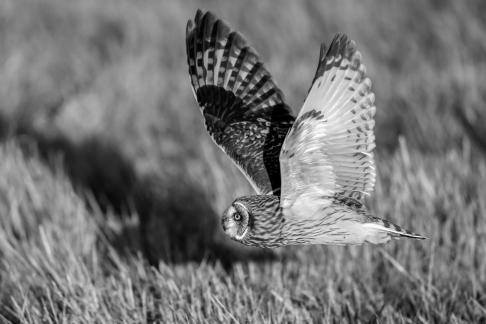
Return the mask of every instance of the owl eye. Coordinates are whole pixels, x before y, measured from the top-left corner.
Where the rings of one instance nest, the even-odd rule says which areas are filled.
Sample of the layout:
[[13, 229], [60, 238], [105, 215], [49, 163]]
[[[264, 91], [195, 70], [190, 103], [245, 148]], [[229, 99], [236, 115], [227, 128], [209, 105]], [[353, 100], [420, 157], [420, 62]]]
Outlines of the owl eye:
[[232, 216], [234, 221], [235, 221], [245, 226], [247, 225], [249, 217], [249, 215], [248, 211], [245, 206], [241, 205], [243, 204], [236, 202], [233, 205], [235, 210]]

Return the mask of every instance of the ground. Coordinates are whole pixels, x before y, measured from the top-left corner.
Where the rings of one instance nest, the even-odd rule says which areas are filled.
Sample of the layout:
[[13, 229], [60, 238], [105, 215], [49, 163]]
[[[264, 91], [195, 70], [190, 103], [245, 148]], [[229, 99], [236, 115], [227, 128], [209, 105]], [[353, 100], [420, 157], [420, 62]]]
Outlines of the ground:
[[[229, 323], [374, 323], [486, 323], [486, 108], [486, 4], [482, 1], [303, 1], [195, 2], [143, 0], [28, 1], [2, 0], [0, 10], [0, 322], [27, 323], [113, 323], [160, 322]], [[251, 193], [251, 187], [223, 153], [208, 138], [190, 88], [185, 57], [185, 24], [198, 8], [209, 9], [243, 33], [260, 54], [296, 113], [313, 78], [321, 41], [329, 43], [335, 32], [344, 32], [357, 42], [376, 94], [377, 186], [367, 204], [372, 213], [430, 238], [424, 241], [398, 240], [383, 246], [337, 247], [294, 247], [273, 252], [241, 248], [221, 235], [219, 216], [235, 196]]]

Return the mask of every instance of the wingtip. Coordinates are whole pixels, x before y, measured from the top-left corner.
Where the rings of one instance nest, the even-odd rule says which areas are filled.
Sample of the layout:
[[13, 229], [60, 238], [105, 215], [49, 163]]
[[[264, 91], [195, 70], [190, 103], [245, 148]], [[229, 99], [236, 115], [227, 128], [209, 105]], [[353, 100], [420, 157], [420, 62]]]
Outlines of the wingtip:
[[187, 21], [186, 28], [186, 38], [195, 30], [200, 23], [201, 19], [202, 15], [203, 17], [203, 12], [202, 10], [198, 8], [194, 17], [194, 19], [190, 19]]
[[[220, 22], [221, 20], [215, 15], [210, 11], [204, 11], [200, 9], [197, 9], [194, 19], [189, 19], [186, 26], [186, 38], [195, 30], [200, 30], [201, 33], [205, 33], [206, 36], [208, 36], [207, 33], [210, 32], [210, 28], [214, 25]], [[223, 28], [226, 26], [218, 26], [218, 28]]]
[[194, 28], [194, 24], [192, 20], [190, 18], [187, 22], [186, 27], [186, 37], [188, 37], [190, 33], [191, 33]]
[[213, 20], [217, 20], [217, 16], [211, 11], [207, 10], [208, 11], [204, 11], [198, 8], [195, 15], [194, 21], [196, 25], [200, 25], [206, 19]]
[[323, 59], [324, 60], [326, 53], [327, 48], [325, 43], [323, 41], [320, 46], [320, 54], [319, 61], [320, 63]]
[[394, 235], [398, 234], [398, 238], [405, 237], [403, 238], [408, 238], [418, 240], [423, 240], [427, 239], [427, 238], [419, 234], [410, 232], [406, 230], [402, 230], [402, 232], [398, 233], [397, 233]]
[[428, 238], [422, 235], [415, 233], [404, 230], [404, 231], [399, 233], [399, 237], [403, 237], [408, 238], [419, 240], [424, 240], [428, 239]]
[[347, 34], [343, 33], [337, 33], [334, 37], [329, 48], [326, 56], [335, 56], [340, 54], [345, 57], [349, 58], [353, 56], [357, 50], [357, 46], [355, 41], [349, 38]]
[[419, 234], [413, 233], [412, 234], [408, 234], [406, 235], [402, 234], [401, 236], [414, 239], [417, 240], [422, 240], [420, 241], [426, 240], [430, 239], [429, 238]]
[[194, 20], [197, 25], [203, 15], [203, 11], [202, 10], [198, 8], [196, 12]]
[[416, 238], [414, 239], [423, 240], [427, 240], [430, 238], [421, 235], [415, 234], [417, 236], [413, 238]]
[[348, 42], [349, 38], [347, 34], [345, 33], [339, 32], [341, 33], [337, 33], [334, 38], [336, 41], [344, 43]]

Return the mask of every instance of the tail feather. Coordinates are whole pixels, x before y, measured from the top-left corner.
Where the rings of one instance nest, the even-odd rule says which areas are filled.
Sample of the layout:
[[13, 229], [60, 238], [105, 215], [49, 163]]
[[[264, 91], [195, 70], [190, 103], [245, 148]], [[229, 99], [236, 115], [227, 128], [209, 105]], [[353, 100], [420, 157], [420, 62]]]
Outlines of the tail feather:
[[392, 239], [399, 239], [403, 237], [407, 238], [424, 240], [426, 237], [416, 233], [411, 232], [389, 221], [375, 217], [373, 217], [372, 222], [363, 224], [363, 226], [368, 230], [368, 234], [366, 237], [366, 241], [376, 244], [385, 243]]
[[[299, 206], [292, 206], [292, 208], [285, 212], [288, 221], [284, 222], [284, 227], [282, 232], [288, 234], [288, 244], [315, 244], [338, 245], [358, 245], [366, 242], [376, 244], [382, 244], [388, 242], [392, 239], [398, 239], [402, 237], [417, 239], [425, 239], [424, 236], [408, 231], [389, 221], [377, 217], [371, 216], [360, 202], [348, 199], [347, 201], [334, 201], [321, 206], [313, 210], [307, 207], [316, 201], [310, 200], [301, 201]], [[296, 213], [305, 213], [300, 215]]]

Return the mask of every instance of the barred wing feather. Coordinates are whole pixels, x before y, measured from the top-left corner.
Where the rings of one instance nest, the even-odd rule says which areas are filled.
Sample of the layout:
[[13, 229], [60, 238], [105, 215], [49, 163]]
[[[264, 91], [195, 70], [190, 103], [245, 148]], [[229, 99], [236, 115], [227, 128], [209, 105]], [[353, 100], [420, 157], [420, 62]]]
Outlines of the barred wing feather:
[[195, 97], [201, 108], [207, 130], [217, 145], [233, 159], [259, 193], [279, 193], [281, 180], [279, 161], [279, 153], [286, 135], [294, 120], [289, 108], [285, 103], [282, 94], [261, 62], [255, 50], [249, 46], [243, 37], [210, 12], [202, 13], [199, 9], [194, 20], [188, 22], [186, 33], [186, 43], [189, 72]]
[[371, 82], [365, 75], [365, 67], [361, 62], [361, 55], [356, 49], [355, 43], [341, 34], [335, 37], [328, 51], [324, 54], [325, 47], [322, 46], [317, 72], [310, 90], [301, 110], [283, 145], [280, 157], [282, 180], [282, 205], [291, 206], [299, 198], [302, 203], [314, 198], [326, 196], [337, 196], [354, 199], [359, 201], [373, 190], [375, 181], [375, 169], [373, 156], [374, 142], [374, 117], [375, 113], [374, 96], [371, 90]]

